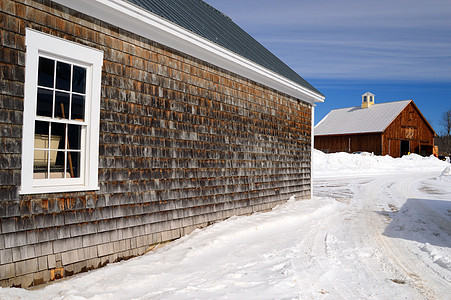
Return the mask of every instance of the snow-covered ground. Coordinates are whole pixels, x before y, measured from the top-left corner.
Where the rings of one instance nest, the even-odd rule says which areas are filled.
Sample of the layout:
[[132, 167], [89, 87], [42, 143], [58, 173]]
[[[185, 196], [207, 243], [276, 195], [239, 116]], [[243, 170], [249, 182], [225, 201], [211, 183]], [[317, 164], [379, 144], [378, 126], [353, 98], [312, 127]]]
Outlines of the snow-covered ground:
[[258, 213], [244, 217], [234, 217], [193, 233], [151, 253], [128, 261], [109, 265], [104, 268], [63, 280], [37, 290], [29, 291], [21, 289], [0, 288], [0, 299], [252, 299], [451, 299], [451, 178], [449, 164], [431, 157], [425, 158], [413, 155], [397, 159], [361, 154], [326, 154], [314, 151], [314, 199], [299, 201], [293, 199], [267, 213]]

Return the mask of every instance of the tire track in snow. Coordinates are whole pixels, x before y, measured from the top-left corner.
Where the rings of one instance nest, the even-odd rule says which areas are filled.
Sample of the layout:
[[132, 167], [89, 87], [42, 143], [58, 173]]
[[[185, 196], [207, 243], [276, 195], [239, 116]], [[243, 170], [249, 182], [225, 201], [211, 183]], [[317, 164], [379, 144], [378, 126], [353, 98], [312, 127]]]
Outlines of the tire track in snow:
[[[383, 262], [400, 272], [401, 278], [393, 278], [394, 282], [406, 283], [412, 286], [427, 299], [442, 299], [446, 298], [451, 290], [451, 282], [445, 279], [432, 267], [431, 262], [418, 255], [418, 242], [411, 241], [401, 238], [392, 238], [383, 235], [383, 231], [388, 224], [386, 219], [384, 220], [379, 214], [364, 214], [367, 216], [366, 220], [367, 228], [372, 230], [372, 236], [375, 242], [384, 255]], [[401, 176], [380, 177], [376, 179], [369, 185], [365, 187], [365, 210], [372, 210], [377, 211], [378, 207], [386, 207], [393, 211], [393, 216], [400, 212], [397, 210], [411, 198], [419, 197], [417, 187], [421, 185], [420, 182], [426, 179], [430, 174], [419, 175], [417, 174], [404, 174]], [[409, 228], [402, 228], [402, 230], [409, 230]]]

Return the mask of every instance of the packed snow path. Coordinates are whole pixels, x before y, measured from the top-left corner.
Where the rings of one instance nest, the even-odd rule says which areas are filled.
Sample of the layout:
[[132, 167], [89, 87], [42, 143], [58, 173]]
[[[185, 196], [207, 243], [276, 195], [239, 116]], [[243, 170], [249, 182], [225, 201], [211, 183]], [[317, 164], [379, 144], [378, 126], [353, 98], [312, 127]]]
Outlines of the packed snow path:
[[147, 255], [67, 279], [34, 291], [19, 289], [0, 289], [0, 299], [215, 299], [449, 299], [451, 292], [451, 177], [440, 172], [450, 164], [419, 158], [413, 161], [369, 157], [332, 155], [321, 158], [320, 162], [327, 158], [327, 168], [316, 168], [315, 195], [312, 200], [291, 201], [267, 213], [260, 213], [245, 217], [236, 217], [195, 232]]
[[316, 182], [318, 195], [329, 194], [337, 200], [347, 203], [347, 207], [335, 218], [327, 217], [320, 230], [324, 236], [324, 249], [326, 261], [326, 274], [331, 272], [334, 282], [330, 283], [334, 290], [330, 292], [345, 299], [354, 298], [372, 298], [391, 299], [395, 298], [418, 299], [450, 299], [451, 288], [451, 187], [449, 183], [438, 182], [432, 178], [438, 174], [416, 173], [355, 178], [335, 179], [323, 179]]

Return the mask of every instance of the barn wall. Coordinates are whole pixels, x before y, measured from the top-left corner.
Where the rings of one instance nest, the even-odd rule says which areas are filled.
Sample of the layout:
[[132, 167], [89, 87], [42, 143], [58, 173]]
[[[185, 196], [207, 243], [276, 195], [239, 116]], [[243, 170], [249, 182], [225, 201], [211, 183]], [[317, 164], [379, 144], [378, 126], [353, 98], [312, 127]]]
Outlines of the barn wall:
[[[1, 69], [0, 90], [0, 285], [27, 287], [95, 268], [144, 253], [152, 245], [177, 238], [195, 229], [232, 216], [267, 210], [295, 195], [302, 199], [310, 196], [310, 155], [311, 105], [285, 95], [148, 40], [47, 1], [16, 0], [0, 2], [0, 65]], [[21, 164], [21, 151], [25, 58], [25, 31], [27, 27], [104, 51], [102, 86], [99, 162], [99, 191], [32, 195], [19, 195]]]
[[355, 134], [353, 135], [344, 135], [322, 136], [315, 136], [314, 145], [315, 149], [321, 150], [326, 153], [343, 152], [347, 152], [352, 153], [358, 151], [372, 152], [377, 155], [381, 154], [381, 134]]
[[401, 156], [401, 141], [408, 141], [410, 145], [409, 152], [424, 155], [431, 155], [434, 142], [434, 133], [423, 118], [415, 105], [411, 102], [386, 129], [383, 135], [383, 150], [384, 154], [388, 154], [393, 157], [397, 157]]

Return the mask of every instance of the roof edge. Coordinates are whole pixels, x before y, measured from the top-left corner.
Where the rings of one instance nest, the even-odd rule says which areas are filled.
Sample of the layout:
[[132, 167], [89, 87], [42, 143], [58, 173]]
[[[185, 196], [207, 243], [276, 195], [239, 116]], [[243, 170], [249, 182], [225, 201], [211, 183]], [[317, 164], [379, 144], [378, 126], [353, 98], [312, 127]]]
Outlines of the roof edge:
[[382, 132], [385, 132], [387, 129], [394, 121], [405, 108], [410, 104], [411, 104], [414, 106], [414, 110], [415, 109], [426, 124], [426, 126], [430, 128], [434, 134], [434, 137], [438, 135], [437, 134], [429, 122], [424, 116], [421, 111], [417, 106], [412, 99], [410, 100], [402, 100], [404, 101], [408, 101], [408, 103], [406, 105], [396, 117], [388, 125]]
[[426, 119], [421, 111], [414, 102], [412, 99], [411, 102], [414, 107], [418, 112], [425, 122], [427, 126], [431, 129], [434, 134], [434, 137], [438, 135], [437, 134], [433, 128], [430, 124], [428, 120]]
[[324, 102], [325, 96], [309, 89], [259, 65], [182, 27], [151, 12], [145, 10], [124, 0], [52, 0], [55, 2], [106, 22], [142, 36], [185, 53], [232, 72], [272, 88], [309, 103]]
[[321, 123], [327, 119], [330, 113], [330, 111], [328, 114], [321, 119], [318, 123], [319, 124], [317, 124], [314, 126], [315, 128], [321, 124]]
[[[380, 105], [396, 103], [397, 102], [405, 102], [414, 101], [410, 99], [408, 100], [400, 100], [388, 102], [375, 103], [372, 107]], [[358, 106], [352, 106], [340, 108], [332, 109], [329, 113], [333, 111], [343, 110], [347, 109], [356, 108], [361, 108], [361, 105], [356, 105]], [[408, 104], [409, 103], [405, 104], [408, 105]], [[372, 108], [367, 108], [370, 109]]]
[[[384, 133], [391, 125], [402, 112], [411, 102], [414, 102], [411, 100], [403, 100], [399, 101], [393, 101], [396, 102], [400, 102], [404, 101], [408, 102], [406, 104], [399, 112], [387, 125], [381, 132]], [[391, 103], [390, 101], [389, 103]]]
[[314, 134], [315, 138], [317, 136], [344, 136], [357, 135], [374, 134], [383, 134], [383, 132], [381, 131], [364, 131], [366, 132], [347, 133], [331, 134]]

